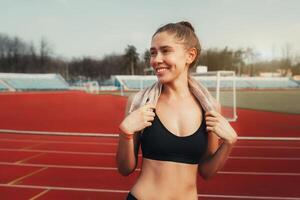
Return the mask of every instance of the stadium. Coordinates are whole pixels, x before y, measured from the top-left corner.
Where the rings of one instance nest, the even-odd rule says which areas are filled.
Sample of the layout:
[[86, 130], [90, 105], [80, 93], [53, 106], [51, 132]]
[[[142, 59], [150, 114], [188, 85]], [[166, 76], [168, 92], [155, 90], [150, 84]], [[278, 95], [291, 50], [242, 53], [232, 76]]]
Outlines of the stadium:
[[[40, 74], [0, 73], [0, 193], [1, 199], [66, 199], [124, 199], [128, 191], [138, 176], [141, 165], [141, 159], [139, 159], [138, 169], [130, 176], [125, 178], [118, 174], [115, 161], [115, 155], [118, 138], [118, 127], [124, 115], [124, 110], [128, 95], [151, 85], [156, 81], [156, 77], [152, 75], [131, 76], [127, 75], [113, 75], [110, 80], [111, 85], [102, 85], [97, 82], [87, 82], [71, 85], [60, 74]], [[207, 200], [218, 199], [277, 199], [294, 200], [300, 198], [298, 187], [300, 183], [300, 139], [299, 134], [300, 108], [299, 104], [300, 96], [300, 82], [292, 78], [284, 77], [237, 77], [233, 71], [217, 71], [192, 74], [196, 79], [208, 88], [211, 93], [221, 102], [223, 114], [238, 133], [239, 138], [227, 162], [217, 176], [207, 182], [198, 179], [199, 199]], [[229, 180], [233, 187], [225, 187]]]

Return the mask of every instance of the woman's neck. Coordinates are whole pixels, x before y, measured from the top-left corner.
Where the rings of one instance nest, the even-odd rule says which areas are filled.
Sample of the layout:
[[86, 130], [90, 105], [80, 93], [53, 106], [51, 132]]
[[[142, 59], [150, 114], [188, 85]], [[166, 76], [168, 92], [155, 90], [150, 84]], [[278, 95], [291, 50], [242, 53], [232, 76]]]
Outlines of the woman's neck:
[[162, 94], [166, 96], [167, 98], [172, 99], [180, 99], [185, 98], [191, 96], [191, 93], [189, 89], [188, 82], [188, 77], [186, 76], [182, 76], [184, 77], [180, 77], [173, 81], [168, 83], [164, 83], [163, 86], [162, 90]]

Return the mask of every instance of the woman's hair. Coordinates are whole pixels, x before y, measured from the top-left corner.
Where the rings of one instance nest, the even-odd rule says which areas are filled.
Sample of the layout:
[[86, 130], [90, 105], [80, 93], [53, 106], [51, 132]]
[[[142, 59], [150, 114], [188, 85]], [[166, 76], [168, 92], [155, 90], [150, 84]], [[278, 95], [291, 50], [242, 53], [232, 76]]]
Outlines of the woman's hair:
[[196, 48], [197, 52], [197, 54], [195, 60], [191, 63], [190, 68], [194, 67], [197, 63], [200, 56], [201, 50], [200, 42], [199, 42], [198, 38], [195, 33], [193, 26], [192, 27], [191, 23], [184, 21], [180, 21], [182, 22], [174, 23], [169, 23], [157, 29], [157, 31], [153, 34], [152, 39], [156, 34], [160, 33], [165, 32], [172, 34], [175, 34], [175, 37], [183, 42], [186, 48]]

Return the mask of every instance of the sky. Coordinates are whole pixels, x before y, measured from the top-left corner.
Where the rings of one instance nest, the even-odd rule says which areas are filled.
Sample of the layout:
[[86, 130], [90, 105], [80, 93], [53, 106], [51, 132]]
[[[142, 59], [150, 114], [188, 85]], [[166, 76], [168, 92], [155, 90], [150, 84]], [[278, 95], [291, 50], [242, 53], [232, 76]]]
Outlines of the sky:
[[19, 37], [28, 42], [32, 42], [37, 46], [41, 38], [45, 38], [53, 50], [53, 55], [67, 59], [86, 56], [98, 58], [114, 53], [122, 54], [128, 45], [134, 45], [140, 54], [150, 48], [151, 36], [160, 26], [170, 22], [187, 21], [191, 22], [195, 29], [204, 50], [211, 48], [226, 48], [233, 49], [250, 47], [256, 51], [258, 59], [267, 59], [278, 58], [284, 55], [284, 51], [288, 48], [292, 56], [300, 55], [300, 0], [42, 0], [0, 0], [0, 33]]

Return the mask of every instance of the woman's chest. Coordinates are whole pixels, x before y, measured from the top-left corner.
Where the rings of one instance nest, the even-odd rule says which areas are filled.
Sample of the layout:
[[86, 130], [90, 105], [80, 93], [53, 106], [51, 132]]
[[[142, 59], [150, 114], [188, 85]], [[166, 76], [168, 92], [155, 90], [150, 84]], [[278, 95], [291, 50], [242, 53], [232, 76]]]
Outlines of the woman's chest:
[[165, 127], [167, 129], [172, 133], [177, 136], [186, 136], [190, 135], [196, 131], [200, 126], [204, 116], [203, 112], [200, 106], [197, 102], [192, 101], [180, 102], [171, 102], [159, 101], [157, 104], [156, 110], [156, 114], [159, 119], [161, 122]]

